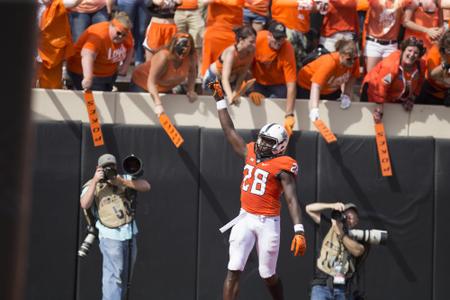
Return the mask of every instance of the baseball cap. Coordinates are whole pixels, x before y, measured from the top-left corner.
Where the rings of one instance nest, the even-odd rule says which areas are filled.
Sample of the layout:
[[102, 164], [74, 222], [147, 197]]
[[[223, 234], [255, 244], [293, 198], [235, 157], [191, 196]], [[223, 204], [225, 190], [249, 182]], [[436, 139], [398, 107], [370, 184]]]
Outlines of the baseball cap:
[[116, 159], [114, 155], [110, 154], [103, 154], [103, 155], [99, 157], [98, 161], [98, 165], [102, 167], [109, 164], [116, 164]]
[[344, 206], [344, 211], [346, 211], [350, 209], [354, 209], [358, 214], [358, 210], [357, 206], [353, 203], [346, 203]]
[[268, 31], [272, 33], [272, 34], [275, 39], [286, 38], [287, 36], [286, 31], [286, 27], [281, 23], [274, 21], [272, 21], [269, 26], [268, 29]]

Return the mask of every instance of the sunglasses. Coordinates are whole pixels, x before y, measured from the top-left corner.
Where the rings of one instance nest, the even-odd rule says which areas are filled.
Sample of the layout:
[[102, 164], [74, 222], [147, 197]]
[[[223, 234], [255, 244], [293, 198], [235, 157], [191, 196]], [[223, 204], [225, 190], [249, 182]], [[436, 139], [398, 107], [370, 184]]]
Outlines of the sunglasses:
[[127, 34], [127, 32], [125, 32], [119, 31], [116, 27], [116, 33], [117, 37], [122, 38], [126, 36]]

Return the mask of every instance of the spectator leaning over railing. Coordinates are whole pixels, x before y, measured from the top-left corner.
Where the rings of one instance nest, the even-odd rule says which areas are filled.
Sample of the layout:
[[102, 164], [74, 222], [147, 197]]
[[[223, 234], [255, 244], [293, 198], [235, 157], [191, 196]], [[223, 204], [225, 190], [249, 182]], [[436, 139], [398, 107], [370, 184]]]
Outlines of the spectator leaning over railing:
[[426, 79], [423, 85], [421, 93], [416, 102], [416, 103], [427, 104], [433, 104], [450, 106], [450, 30], [446, 30], [443, 37], [440, 41], [439, 45], [433, 45], [431, 49], [427, 53], [426, 61], [427, 65]]
[[135, 55], [135, 65], [139, 65], [145, 61], [144, 50], [142, 44], [145, 38], [146, 30], [150, 20], [150, 16], [146, 4], [147, 0], [117, 0], [117, 7], [119, 11], [123, 11], [127, 13], [133, 26], [132, 32], [135, 43], [134, 51]]
[[[345, 109], [350, 107], [351, 103], [353, 83], [360, 75], [358, 55], [357, 47], [355, 42], [351, 40], [339, 40], [335, 45], [337, 52], [328, 53], [321, 56], [301, 68], [297, 76], [297, 99], [309, 99], [310, 119], [313, 122], [319, 118], [319, 111], [318, 107], [320, 99], [333, 100], [341, 101], [340, 108]], [[343, 91], [340, 90], [343, 84]]]
[[356, 41], [359, 31], [357, 4], [355, 0], [335, 0], [329, 2], [328, 9], [323, 19], [321, 30], [320, 44], [324, 46], [329, 52], [336, 52], [335, 43], [339, 40], [352, 40]]
[[310, 16], [311, 10], [315, 9], [313, 0], [272, 0], [271, 11], [273, 19], [283, 24], [286, 28], [287, 38], [293, 47], [295, 55], [296, 64], [299, 68], [301, 60], [306, 56], [306, 50], [308, 46], [307, 36], [306, 35], [310, 30]]
[[153, 54], [170, 42], [171, 39], [177, 30], [174, 19], [175, 12], [176, 8], [183, 2], [180, 0], [149, 0], [149, 5], [148, 9], [150, 13], [151, 19], [150, 23], [147, 28], [146, 37], [143, 43], [145, 50], [146, 61], [150, 60]]
[[82, 2], [77, 6], [71, 9], [70, 18], [71, 27], [72, 31], [72, 37], [74, 42], [77, 42], [80, 36], [90, 25], [106, 21], [111, 17], [113, 5], [115, 0], [82, 0]]
[[366, 58], [366, 69], [368, 73], [379, 61], [388, 56], [398, 48], [398, 42], [399, 34], [403, 18], [404, 9], [408, 2], [408, 0], [369, 0], [369, 8], [365, 23], [365, 31], [366, 35], [365, 42], [364, 54]]
[[207, 12], [206, 27], [204, 35], [201, 74], [203, 77], [211, 64], [220, 56], [224, 49], [235, 42], [235, 35], [232, 30], [237, 27], [242, 26], [243, 22], [243, 12], [244, 0], [203, 0], [203, 4], [208, 5]]
[[68, 60], [68, 73], [73, 82], [75, 89], [111, 91], [117, 75], [126, 75], [133, 55], [133, 38], [130, 33], [131, 23], [125, 12], [119, 12], [111, 21], [98, 23], [90, 26], [80, 37], [75, 46], [76, 54]]
[[244, 24], [247, 24], [253, 27], [256, 32], [262, 30], [268, 21], [269, 5], [270, 0], [245, 0], [244, 11]]
[[235, 43], [226, 48], [215, 62], [211, 64], [211, 65], [206, 72], [203, 81], [203, 89], [209, 88], [207, 84], [220, 80], [224, 92], [229, 104], [237, 104], [239, 101], [239, 97], [237, 97], [237, 93], [247, 76], [255, 54], [255, 47], [256, 31], [249, 25], [244, 25], [233, 30], [235, 33]]
[[197, 99], [197, 95], [194, 90], [197, 66], [196, 64], [197, 60], [192, 36], [186, 33], [178, 32], [172, 38], [170, 42], [167, 46], [162, 48], [152, 56], [151, 60], [139, 65], [134, 71], [132, 75], [132, 81], [134, 85], [133, 91], [148, 91], [155, 105], [155, 112], [158, 117], [164, 112], [164, 110], [159, 93], [164, 93], [171, 92], [171, 89], [187, 80], [187, 91], [186, 95], [191, 103]]
[[284, 126], [290, 136], [292, 129], [295, 123], [294, 113], [296, 89], [296, 70], [294, 49], [290, 43], [286, 38], [286, 29], [284, 25], [273, 20], [269, 25], [268, 30], [259, 31], [257, 35], [255, 58], [252, 67], [252, 73], [256, 80], [249, 97], [255, 105], [260, 105], [263, 98], [286, 98], [285, 121]]
[[201, 58], [202, 56], [202, 52], [203, 36], [204, 32], [205, 22], [202, 16], [201, 9], [202, 9], [199, 5], [199, 0], [183, 0], [182, 5], [177, 7], [174, 18], [175, 23], [178, 31], [183, 32], [188, 32], [193, 38], [194, 42], [194, 46], [197, 52], [198, 66], [201, 66], [202, 62]]
[[67, 8], [73, 7], [79, 4], [82, 0], [39, 0], [37, 4], [39, 33], [36, 61], [36, 87], [52, 89], [58, 89], [62, 88], [62, 69], [63, 63], [66, 59], [74, 54], [74, 50], [68, 17]]
[[440, 0], [411, 0], [410, 4], [406, 7], [403, 20], [403, 25], [406, 29], [405, 32], [404, 39], [414, 36], [418, 39], [422, 40], [426, 49], [431, 49], [432, 45], [438, 43], [445, 30], [442, 21], [442, 10], [439, 5]]
[[425, 69], [426, 67], [425, 62], [421, 58], [426, 51], [421, 40], [417, 40], [415, 37], [411, 37], [401, 43], [401, 49], [394, 52], [375, 66], [365, 77], [362, 86], [361, 101], [375, 102], [379, 104], [373, 114], [375, 122], [380, 122], [383, 115], [383, 104], [388, 102], [401, 103], [406, 111], [410, 111], [413, 107], [416, 96], [418, 96], [424, 80]]

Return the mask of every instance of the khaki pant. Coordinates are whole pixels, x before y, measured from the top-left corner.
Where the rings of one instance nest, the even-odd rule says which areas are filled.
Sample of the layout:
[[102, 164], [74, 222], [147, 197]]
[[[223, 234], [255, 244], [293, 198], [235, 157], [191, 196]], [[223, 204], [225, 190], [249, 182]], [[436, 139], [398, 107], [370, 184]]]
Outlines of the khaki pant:
[[193, 10], [176, 10], [175, 13], [174, 20], [177, 27], [178, 31], [187, 32], [193, 37], [194, 43], [195, 48], [202, 48], [203, 37], [205, 24], [204, 20], [202, 17], [200, 9]]

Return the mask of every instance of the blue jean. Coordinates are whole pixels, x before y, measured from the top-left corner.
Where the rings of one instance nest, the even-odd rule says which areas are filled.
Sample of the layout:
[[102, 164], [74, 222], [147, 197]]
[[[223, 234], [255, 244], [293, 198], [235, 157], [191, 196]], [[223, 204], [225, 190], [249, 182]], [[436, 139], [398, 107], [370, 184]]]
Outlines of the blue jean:
[[332, 289], [326, 286], [319, 285], [315, 285], [312, 287], [311, 294], [311, 300], [350, 300], [350, 298], [346, 298], [345, 289], [345, 287], [336, 287], [332, 288]]
[[[128, 274], [130, 274], [130, 280], [133, 272], [134, 264], [136, 260], [137, 253], [136, 236], [134, 236], [132, 240], [119, 241], [106, 238], [100, 238], [100, 249], [103, 256], [102, 283], [102, 300], [121, 300], [125, 295], [127, 290]], [[129, 255], [129, 244], [131, 241], [131, 266], [129, 267], [130, 258]]]
[[150, 21], [150, 16], [144, 0], [118, 0], [117, 3], [119, 10], [126, 12], [130, 19], [133, 25], [133, 36], [135, 40], [134, 46], [135, 48], [135, 65], [145, 62], [144, 49], [142, 45], [145, 38], [146, 32], [147, 27]]
[[286, 98], [287, 96], [287, 89], [286, 84], [270, 85], [263, 85], [256, 82], [253, 87], [252, 91], [257, 92], [262, 94], [267, 98]]
[[81, 34], [91, 25], [97, 23], [101, 22], [108, 21], [108, 15], [106, 7], [105, 7], [100, 10], [93, 13], [86, 13], [70, 12], [70, 21], [72, 37], [73, 41], [76, 42]]

